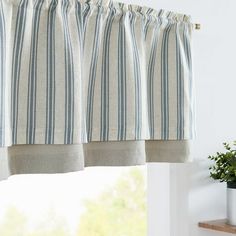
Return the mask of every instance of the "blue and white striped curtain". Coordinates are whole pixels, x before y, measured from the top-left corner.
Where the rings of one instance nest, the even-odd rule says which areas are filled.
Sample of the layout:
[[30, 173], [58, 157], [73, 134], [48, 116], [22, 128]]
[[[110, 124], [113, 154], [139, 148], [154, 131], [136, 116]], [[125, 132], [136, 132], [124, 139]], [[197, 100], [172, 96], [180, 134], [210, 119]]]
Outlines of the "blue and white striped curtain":
[[0, 87], [1, 91], [0, 96], [1, 101], [0, 112], [0, 146], [7, 146], [19, 144], [64, 144], [85, 143], [93, 141], [154, 140], [175, 140], [192, 139], [194, 131], [193, 114], [191, 39], [192, 25], [188, 16], [160, 10], [108, 1], [52, 0], [0, 0], [0, 7]]
[[157, 11], [151, 8], [104, 0], [0, 0], [0, 147], [23, 144], [80, 144], [101, 141], [162, 140], [188, 140], [194, 138], [194, 106], [191, 43], [191, 37], [193, 26], [189, 16], [162, 10]]

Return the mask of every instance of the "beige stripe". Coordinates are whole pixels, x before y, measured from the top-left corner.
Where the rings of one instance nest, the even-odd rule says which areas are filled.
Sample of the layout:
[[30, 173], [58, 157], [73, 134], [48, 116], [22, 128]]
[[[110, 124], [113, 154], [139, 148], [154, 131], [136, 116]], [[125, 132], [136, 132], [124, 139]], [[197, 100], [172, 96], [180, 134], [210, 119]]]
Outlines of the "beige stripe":
[[[83, 105], [85, 121], [85, 125], [86, 125], [87, 113], [87, 104], [89, 80], [90, 69], [92, 56], [93, 47], [92, 47], [94, 39], [94, 34], [90, 32], [95, 32], [95, 28], [96, 14], [92, 17], [90, 16], [91, 12], [88, 14], [88, 15], [86, 31], [84, 37], [84, 50], [86, 53], [84, 57], [83, 58], [83, 75], [85, 79], [83, 81]], [[88, 126], [87, 128], [86, 126], [85, 131], [87, 133]]]
[[172, 139], [176, 139], [177, 137], [177, 133], [176, 135], [177, 129], [177, 82], [176, 53], [176, 29], [174, 24], [173, 24], [170, 31], [169, 38], [168, 59], [168, 74], [169, 76], [168, 80], [169, 92], [169, 138]]
[[74, 99], [75, 97], [74, 104], [74, 134], [73, 139], [74, 143], [78, 143], [81, 142], [81, 117], [83, 113], [81, 113], [81, 88], [82, 74], [81, 69], [82, 71], [81, 65], [82, 55], [80, 51], [80, 44], [76, 19], [76, 15], [74, 14], [78, 14], [73, 10], [69, 12], [68, 21], [69, 28], [71, 41], [73, 57], [74, 65]]
[[[27, 11], [24, 38], [22, 51], [21, 66], [20, 71], [19, 86], [19, 90], [18, 111], [18, 120], [17, 139], [18, 143], [25, 143], [26, 141], [27, 119], [27, 107], [28, 99], [27, 101], [28, 91], [29, 67], [30, 59], [30, 48], [31, 44], [32, 26], [32, 17], [33, 11]], [[14, 27], [15, 27], [15, 22], [13, 23]], [[15, 16], [18, 13], [14, 13]], [[17, 9], [15, 8], [15, 10], [19, 10]]]
[[189, 89], [189, 84], [190, 72], [188, 67], [187, 58], [187, 52], [185, 47], [184, 46], [184, 40], [186, 40], [186, 38], [184, 38], [184, 32], [183, 34], [184, 28], [184, 23], [180, 23], [181, 26], [179, 31], [180, 37], [182, 47], [180, 48], [181, 52], [180, 54], [182, 59], [182, 73], [183, 77], [182, 79], [184, 83], [184, 107], [185, 115], [184, 113], [185, 120], [184, 129], [185, 137], [189, 137], [190, 133], [189, 132], [191, 124], [190, 123], [189, 116], [191, 109]]
[[[141, 138], [142, 136], [144, 140], [145, 139], [149, 137], [148, 118], [148, 113], [147, 94], [147, 75], [148, 61], [146, 57], [145, 56], [145, 49], [146, 51], [145, 42], [143, 28], [143, 22], [141, 21], [135, 21], [135, 25], [134, 27], [137, 46], [139, 54], [140, 69], [141, 89], [140, 87], [141, 93], [141, 98], [142, 114], [142, 118], [141, 116], [142, 121]], [[150, 44], [149, 47], [150, 49]]]
[[100, 129], [101, 123], [100, 125], [101, 117], [101, 79], [102, 73], [101, 69], [102, 69], [103, 46], [104, 34], [103, 34], [106, 21], [106, 16], [102, 16], [101, 19], [100, 24], [98, 27], [99, 34], [98, 37], [98, 57], [96, 66], [97, 66], [96, 74], [95, 78], [94, 91], [94, 100], [92, 101], [93, 103], [93, 118], [92, 116], [93, 124], [93, 131], [92, 136], [93, 140], [100, 140]]
[[133, 43], [131, 32], [131, 24], [129, 19], [129, 15], [130, 14], [126, 13], [125, 18], [125, 28], [126, 58], [126, 94], [127, 98], [126, 103], [127, 107], [126, 114], [127, 118], [126, 129], [127, 135], [125, 136], [129, 139], [134, 139], [135, 137], [135, 84], [134, 67], [133, 46], [134, 41]]
[[110, 59], [109, 64], [109, 85], [110, 83], [109, 90], [109, 135], [108, 139], [112, 139], [116, 138], [118, 134], [117, 130], [118, 124], [118, 72], [118, 42], [119, 22], [117, 18], [117, 22], [113, 22], [111, 30], [110, 47], [109, 51], [110, 55], [109, 54]]
[[47, 83], [47, 51], [46, 53], [47, 47], [47, 34], [45, 34], [45, 30], [47, 29], [47, 15], [48, 15], [46, 11], [41, 11], [38, 37], [38, 44], [37, 65], [37, 88], [36, 95], [37, 93], [36, 102], [36, 124], [35, 143], [44, 143], [45, 141], [45, 135], [39, 135], [37, 132], [45, 133], [46, 121], [46, 97], [47, 87], [46, 89]]
[[64, 143], [64, 139], [65, 119], [65, 67], [64, 40], [63, 28], [61, 11], [58, 10], [56, 15], [55, 26], [56, 27], [55, 34], [55, 75], [56, 79], [55, 84], [56, 91], [55, 98], [55, 130], [54, 143], [57, 144]]
[[[158, 43], [156, 54], [156, 57], [154, 69], [154, 136], [155, 134], [154, 138], [157, 139], [161, 139], [161, 88], [161, 49], [162, 45], [161, 43], [163, 39], [163, 30], [160, 30], [158, 39], [157, 43]], [[161, 26], [159, 27], [164, 27], [162, 26]]]

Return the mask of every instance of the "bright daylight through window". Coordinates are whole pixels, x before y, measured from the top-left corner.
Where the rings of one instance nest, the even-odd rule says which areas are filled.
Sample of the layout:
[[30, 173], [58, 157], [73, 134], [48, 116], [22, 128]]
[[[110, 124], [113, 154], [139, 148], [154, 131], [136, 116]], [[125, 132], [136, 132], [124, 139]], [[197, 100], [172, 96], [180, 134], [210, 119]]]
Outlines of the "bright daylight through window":
[[6, 181], [0, 182], [0, 236], [11, 236], [112, 236], [146, 236], [146, 168], [142, 166], [140, 167], [106, 167], [86, 168], [84, 171], [59, 175], [24, 175], [12, 176]]

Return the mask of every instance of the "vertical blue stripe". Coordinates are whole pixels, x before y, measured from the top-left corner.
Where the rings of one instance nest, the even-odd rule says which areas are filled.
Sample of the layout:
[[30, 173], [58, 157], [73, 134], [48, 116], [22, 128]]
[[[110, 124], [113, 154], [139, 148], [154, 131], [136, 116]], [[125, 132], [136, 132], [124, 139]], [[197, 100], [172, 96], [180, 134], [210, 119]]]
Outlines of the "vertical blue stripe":
[[96, 19], [94, 34], [94, 38], [92, 48], [93, 48], [89, 75], [88, 89], [87, 100], [87, 108], [86, 119], [87, 137], [88, 141], [92, 141], [93, 118], [93, 114], [94, 96], [94, 90], [96, 79], [97, 64], [99, 49], [99, 41], [101, 26], [102, 9], [99, 5], [98, 7], [98, 11]]
[[17, 144], [17, 138], [18, 114], [19, 92], [20, 75], [21, 61], [23, 44], [25, 31], [26, 16], [27, 10], [28, 0], [21, 0], [21, 1], [18, 8], [16, 19], [16, 24], [14, 40], [13, 47], [13, 54], [12, 77], [11, 103], [12, 125], [12, 140], [13, 144]]
[[5, 144], [5, 98], [6, 80], [6, 38], [5, 23], [5, 19], [3, 9], [2, 1], [0, 1], [0, 58], [1, 56], [0, 65], [0, 147], [3, 147]]
[[155, 25], [155, 29], [153, 34], [153, 38], [151, 44], [150, 58], [149, 59], [148, 68], [147, 85], [147, 89], [148, 109], [148, 121], [149, 127], [150, 139], [154, 139], [155, 133], [154, 129], [155, 123], [154, 117], [155, 117], [154, 98], [154, 85], [155, 87], [154, 80], [154, 72], [157, 54], [158, 39], [160, 27], [160, 23], [158, 20]]
[[125, 15], [122, 15], [119, 22], [118, 44], [118, 138], [117, 136], [118, 141], [122, 141], [126, 139], [126, 133], [127, 107], [127, 103], [126, 98], [127, 94], [126, 87], [126, 46], [125, 27]]
[[161, 103], [161, 127], [162, 125], [161, 138], [163, 140], [168, 140], [169, 136], [169, 61], [168, 55], [169, 53], [169, 34], [172, 27], [171, 23], [169, 21], [163, 32], [163, 37], [161, 53]]
[[46, 86], [47, 90], [46, 101], [46, 123], [45, 140], [45, 144], [52, 144], [54, 143], [55, 121], [55, 96], [56, 92], [55, 83], [55, 25], [56, 7], [58, 3], [57, 0], [52, 0], [48, 10], [47, 31], [47, 82]]
[[64, 140], [64, 144], [72, 144], [73, 142], [74, 126], [74, 68], [73, 55], [71, 41], [69, 29], [68, 18], [68, 14], [69, 2], [66, 0], [62, 0], [62, 4], [61, 8], [62, 12], [62, 22], [64, 30], [65, 52], [65, 123]]
[[37, 86], [37, 64], [38, 42], [38, 35], [40, 19], [41, 8], [43, 3], [43, 0], [36, 0], [34, 6], [33, 13], [32, 30], [30, 54], [30, 63], [29, 67], [28, 84], [28, 93], [27, 114], [27, 128], [26, 143], [29, 144], [33, 144], [35, 143], [35, 139], [36, 117], [36, 108]]
[[100, 141], [108, 141], [109, 135], [109, 76], [110, 56], [110, 41], [112, 26], [114, 18], [115, 12], [114, 10], [111, 10], [107, 18], [104, 33], [103, 49], [102, 62], [102, 66], [101, 87], [101, 118], [100, 137]]

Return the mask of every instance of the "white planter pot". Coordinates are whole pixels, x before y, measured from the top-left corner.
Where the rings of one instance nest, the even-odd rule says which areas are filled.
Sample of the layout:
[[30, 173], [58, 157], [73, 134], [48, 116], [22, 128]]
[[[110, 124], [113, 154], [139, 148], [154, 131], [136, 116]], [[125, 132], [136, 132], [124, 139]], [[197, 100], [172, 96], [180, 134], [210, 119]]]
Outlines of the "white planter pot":
[[236, 226], [236, 183], [227, 183], [227, 222], [228, 224]]

